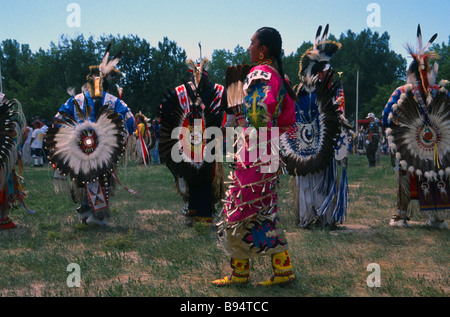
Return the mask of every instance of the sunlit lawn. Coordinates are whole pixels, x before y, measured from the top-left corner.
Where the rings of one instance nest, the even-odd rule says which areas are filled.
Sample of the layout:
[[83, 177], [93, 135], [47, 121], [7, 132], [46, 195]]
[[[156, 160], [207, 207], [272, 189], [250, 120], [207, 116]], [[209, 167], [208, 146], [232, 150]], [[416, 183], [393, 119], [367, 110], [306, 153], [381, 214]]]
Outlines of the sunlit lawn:
[[[186, 227], [182, 213], [183, 201], [175, 192], [172, 175], [164, 165], [146, 167], [131, 163], [119, 166], [118, 177], [124, 185], [138, 191], [133, 196], [117, 185], [116, 194], [111, 200], [112, 216], [110, 229], [79, 224], [74, 204], [68, 194], [55, 194], [52, 182], [53, 171], [49, 167], [37, 168], [25, 167], [24, 174], [29, 195], [28, 206], [37, 212], [29, 215], [23, 208], [10, 213], [18, 228], [0, 233], [0, 296], [85, 296], [156, 297], [250, 297], [287, 296], [291, 297], [342, 296], [360, 297], [385, 296], [444, 297], [449, 295], [449, 231], [424, 228], [421, 217], [413, 218], [412, 227], [405, 229], [388, 227], [389, 221], [395, 207], [396, 187], [395, 176], [388, 157], [382, 156], [381, 166], [369, 169], [366, 156], [350, 156], [348, 173], [350, 192], [350, 202], [347, 221], [336, 230], [307, 230], [296, 228], [296, 218], [289, 192], [289, 176], [283, 175], [280, 182], [285, 185], [280, 191], [280, 216], [288, 238], [292, 260], [297, 281], [290, 286], [262, 289], [251, 284], [245, 287], [219, 288], [211, 286], [211, 281], [230, 273], [229, 260], [217, 246], [215, 229], [201, 226]], [[252, 282], [263, 280], [272, 274], [269, 257], [252, 260]], [[66, 269], [70, 263], [78, 264], [81, 271], [81, 287], [69, 287], [66, 280], [71, 272]], [[367, 278], [372, 271], [367, 267], [374, 263], [380, 266], [381, 287], [368, 287]]]

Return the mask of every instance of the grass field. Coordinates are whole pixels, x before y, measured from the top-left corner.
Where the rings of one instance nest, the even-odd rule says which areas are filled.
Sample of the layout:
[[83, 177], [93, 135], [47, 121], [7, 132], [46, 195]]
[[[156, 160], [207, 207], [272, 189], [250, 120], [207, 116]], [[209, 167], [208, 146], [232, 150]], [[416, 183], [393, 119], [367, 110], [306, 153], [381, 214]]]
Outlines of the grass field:
[[[37, 212], [29, 215], [24, 209], [12, 210], [11, 216], [17, 225], [16, 229], [0, 232], [0, 296], [77, 297], [89, 296], [98, 297], [329, 297], [445, 297], [449, 295], [449, 230], [435, 230], [424, 227], [421, 217], [413, 218], [412, 227], [405, 229], [388, 227], [389, 220], [395, 208], [396, 187], [395, 176], [388, 157], [382, 157], [380, 166], [369, 169], [366, 156], [350, 156], [348, 169], [350, 200], [347, 221], [337, 230], [307, 230], [296, 228], [296, 215], [292, 208], [287, 175], [282, 176], [281, 183], [285, 185], [280, 192], [280, 217], [287, 234], [296, 281], [293, 285], [268, 289], [249, 285], [245, 287], [219, 288], [211, 286], [211, 281], [230, 273], [229, 260], [216, 245], [216, 232], [214, 227], [196, 226], [192, 228], [185, 226], [181, 211], [184, 204], [176, 193], [170, 171], [162, 165], [145, 168], [131, 163], [118, 169], [118, 176], [122, 183], [139, 193], [133, 196], [118, 186], [111, 202], [112, 215], [110, 229], [79, 224], [74, 204], [69, 195], [55, 194], [52, 182], [53, 171], [50, 167], [38, 168], [25, 167], [24, 174], [29, 195], [28, 206]], [[272, 274], [269, 257], [252, 260], [252, 282], [263, 280]], [[81, 272], [81, 287], [68, 287], [67, 280], [71, 272], [67, 266], [72, 263], [78, 264]], [[368, 287], [367, 279], [372, 271], [367, 267], [373, 263], [379, 264], [381, 281], [380, 287]]]

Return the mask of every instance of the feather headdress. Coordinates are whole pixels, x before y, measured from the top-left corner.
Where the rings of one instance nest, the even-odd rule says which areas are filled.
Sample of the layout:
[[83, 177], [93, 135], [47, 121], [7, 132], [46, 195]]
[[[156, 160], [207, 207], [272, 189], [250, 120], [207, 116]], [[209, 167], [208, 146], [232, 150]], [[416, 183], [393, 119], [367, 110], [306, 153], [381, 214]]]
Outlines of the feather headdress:
[[200, 82], [205, 73], [208, 69], [209, 65], [209, 60], [206, 58], [202, 58], [204, 59], [200, 59], [198, 63], [193, 63], [195, 62], [191, 59], [187, 59], [186, 63], [188, 67], [188, 71], [192, 73], [193, 81], [194, 84], [196, 88], [198, 88], [200, 84]]
[[[417, 72], [420, 78], [416, 78], [415, 77], [416, 81], [420, 81], [422, 85], [423, 91], [428, 97], [430, 88], [435, 82], [437, 75], [438, 68], [438, 64], [436, 62], [432, 68], [429, 64], [429, 60], [438, 59], [439, 55], [433, 51], [428, 51], [429, 48], [434, 41], [438, 37], [436, 32], [424, 46], [423, 41], [421, 29], [419, 23], [417, 30], [417, 48], [415, 49], [409, 44], [405, 45], [407, 50], [413, 59], [410, 70], [412, 66], [417, 67]], [[410, 75], [414, 75], [414, 73]]]
[[109, 43], [101, 63], [100, 65], [94, 65], [89, 67], [90, 72], [87, 77], [88, 83], [88, 88], [92, 97], [101, 97], [103, 94], [103, 90], [107, 91], [109, 88], [109, 81], [117, 80], [121, 78], [122, 73], [115, 67], [123, 56], [125, 52], [121, 51], [117, 54], [109, 61], [111, 47], [111, 43]]
[[302, 82], [306, 85], [312, 87], [315, 85], [318, 79], [317, 73], [322, 71], [325, 69], [331, 58], [340, 48], [341, 44], [334, 41], [327, 41], [327, 38], [329, 29], [329, 25], [327, 24], [323, 33], [321, 37], [322, 27], [323, 26], [319, 26], [314, 41], [313, 47], [307, 50], [303, 55], [300, 61], [299, 76]]

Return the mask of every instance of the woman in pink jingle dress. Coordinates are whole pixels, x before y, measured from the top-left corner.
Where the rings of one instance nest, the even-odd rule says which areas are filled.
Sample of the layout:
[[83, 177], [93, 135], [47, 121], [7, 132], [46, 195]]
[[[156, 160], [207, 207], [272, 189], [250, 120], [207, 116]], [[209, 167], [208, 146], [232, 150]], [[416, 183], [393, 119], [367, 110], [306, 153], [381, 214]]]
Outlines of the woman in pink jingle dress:
[[[218, 225], [219, 229], [219, 242], [227, 255], [231, 257], [232, 274], [212, 283], [218, 286], [249, 283], [250, 258], [267, 255], [271, 256], [274, 274], [267, 280], [256, 284], [264, 286], [289, 283], [295, 280], [288, 250], [288, 245], [278, 217], [277, 208], [277, 185], [281, 163], [278, 144], [279, 136], [295, 123], [294, 92], [284, 76], [281, 57], [282, 51], [282, 41], [278, 30], [266, 27], [260, 29], [253, 35], [249, 49], [251, 62], [255, 64], [246, 79], [244, 87], [244, 113], [252, 128], [245, 128], [243, 133], [248, 136], [243, 147], [238, 146], [241, 152], [235, 153], [236, 169], [231, 178], [231, 185], [228, 190], [221, 221]], [[248, 140], [257, 134], [257, 142], [253, 143]]]

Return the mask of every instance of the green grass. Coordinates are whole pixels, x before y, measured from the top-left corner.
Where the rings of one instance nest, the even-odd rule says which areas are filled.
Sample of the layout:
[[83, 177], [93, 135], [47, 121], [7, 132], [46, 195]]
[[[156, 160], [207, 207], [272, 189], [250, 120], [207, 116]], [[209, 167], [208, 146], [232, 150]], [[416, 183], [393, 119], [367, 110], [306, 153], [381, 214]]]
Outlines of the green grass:
[[[449, 296], [449, 230], [432, 230], [424, 227], [422, 217], [416, 217], [411, 227], [406, 229], [388, 227], [389, 220], [395, 209], [396, 189], [395, 176], [388, 157], [382, 156], [381, 166], [369, 169], [366, 156], [350, 156], [348, 172], [350, 190], [348, 220], [337, 230], [304, 230], [296, 227], [296, 216], [290, 196], [289, 177], [283, 174], [280, 181], [284, 186], [280, 191], [280, 217], [290, 245], [290, 252], [297, 281], [289, 286], [264, 289], [251, 285], [244, 287], [218, 288], [212, 286], [211, 281], [230, 273], [229, 260], [217, 246], [215, 229], [198, 226], [191, 228], [185, 226], [181, 211], [184, 204], [173, 187], [173, 177], [164, 165], [145, 168], [131, 163], [118, 169], [119, 180], [126, 186], [136, 190], [139, 194], [131, 195], [118, 185], [111, 201], [111, 228], [101, 228], [79, 224], [74, 204], [68, 194], [55, 194], [52, 182], [53, 171], [49, 168], [37, 168], [25, 167], [24, 175], [29, 196], [26, 204], [37, 213], [29, 214], [23, 209], [12, 210], [11, 216], [17, 225], [17, 229], [0, 232], [0, 296], [44, 296], [153, 297], [313, 297], [377, 297], [381, 296], [444, 297]], [[252, 259], [252, 282], [260, 281], [271, 275], [271, 265], [268, 257]], [[367, 266], [371, 263], [379, 263], [381, 271], [381, 287], [367, 287]], [[68, 288], [66, 281], [70, 273], [66, 267], [71, 263], [79, 264], [81, 271], [81, 288]]]

